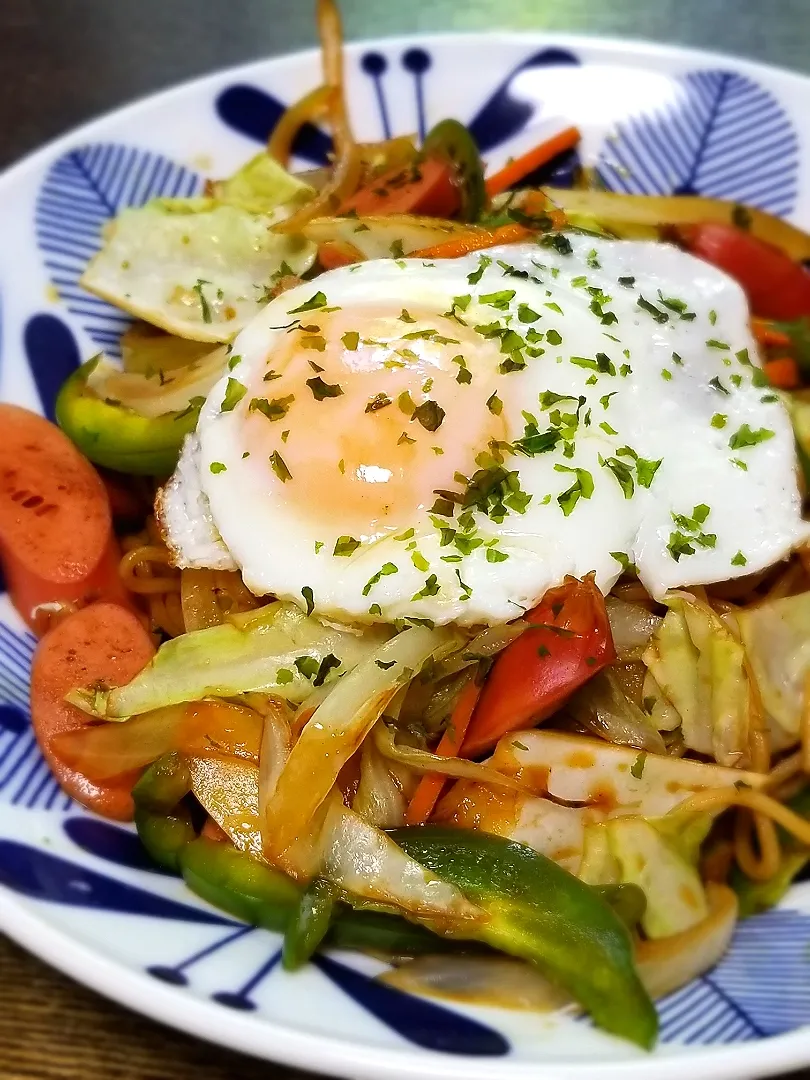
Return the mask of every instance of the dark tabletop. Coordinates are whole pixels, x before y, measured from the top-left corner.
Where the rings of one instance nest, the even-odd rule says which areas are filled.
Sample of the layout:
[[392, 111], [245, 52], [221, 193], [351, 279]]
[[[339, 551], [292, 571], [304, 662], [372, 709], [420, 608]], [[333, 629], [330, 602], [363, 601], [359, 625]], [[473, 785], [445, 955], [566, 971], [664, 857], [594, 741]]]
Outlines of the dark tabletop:
[[[215, 68], [314, 44], [313, 2], [309, 0], [0, 0], [0, 166], [88, 119], [136, 97]], [[105, 1001], [56, 974], [0, 937], [0, 1076], [5, 1080], [158, 1080], [307, 1080], [303, 1073], [253, 1062], [176, 1035]], [[810, 73], [810, 0], [408, 0], [341, 0], [348, 38], [432, 30], [540, 29], [620, 36], [699, 46], [738, 54]]]

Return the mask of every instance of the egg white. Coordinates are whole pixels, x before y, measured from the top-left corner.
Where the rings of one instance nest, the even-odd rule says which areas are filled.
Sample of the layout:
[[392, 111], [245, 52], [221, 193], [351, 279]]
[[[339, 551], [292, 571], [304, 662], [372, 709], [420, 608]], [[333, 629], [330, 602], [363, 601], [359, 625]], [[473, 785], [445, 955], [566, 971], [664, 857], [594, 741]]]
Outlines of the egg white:
[[[668, 245], [568, 235], [568, 244], [511, 246], [433, 264], [414, 259], [369, 262], [331, 272], [278, 296], [242, 331], [232, 346], [239, 363], [210, 393], [197, 424], [194, 467], [185, 454], [160, 515], [179, 565], [207, 565], [211, 540], [193, 539], [182, 507], [200, 505], [194, 496], [178, 497], [177, 488], [197, 483], [218, 537], [253, 592], [313, 603], [318, 610], [344, 619], [422, 619], [469, 624], [513, 619], [569, 574], [580, 578], [593, 570], [601, 590], [608, 591], [627, 563], [635, 563], [641, 580], [654, 596], [674, 587], [728, 579], [761, 570], [783, 557], [809, 533], [801, 518], [792, 430], [785, 409], [759, 378], [743, 291], [723, 273]], [[442, 335], [463, 337], [471, 384], [443, 381], [441, 430], [449, 454], [487, 421], [480, 408], [481, 387], [495, 387], [506, 443], [522, 439], [532, 418], [540, 432], [563, 428], [569, 436], [537, 456], [504, 453], [504, 467], [516, 473], [524, 507], [509, 510], [501, 522], [474, 511], [476, 550], [448, 543], [439, 526], [458, 528], [459, 509], [450, 520], [430, 512], [434, 488], [464, 490], [451, 471], [401, 518], [402, 506], [389, 523], [378, 507], [365, 530], [345, 526], [339, 503], [325, 515], [302, 503], [294, 473], [285, 483], [252, 451], [250, 401], [266, 372], [288, 357], [290, 322], [321, 319], [322, 308], [295, 314], [318, 291], [344, 321], [354, 313], [360, 334], [369, 311], [427, 310]], [[308, 404], [307, 436], [324, 474], [324, 501], [340, 479], [340, 444], [353, 433], [335, 430], [335, 416], [345, 416], [354, 383], [350, 366], [341, 380], [342, 397]], [[499, 371], [498, 339], [474, 329], [495, 325], [544, 335], [521, 370]], [[295, 402], [281, 421], [260, 418], [275, 451], [285, 456], [284, 430], [301, 445]], [[232, 409], [224, 411], [229, 379], [251, 389]], [[336, 541], [351, 532], [360, 544], [350, 556], [335, 554]], [[432, 347], [438, 375], [459, 346]], [[469, 478], [487, 441], [471, 449], [463, 474]], [[426, 434], [403, 413], [403, 433]], [[450, 319], [454, 298], [468, 297], [468, 306]], [[550, 392], [562, 398], [552, 406], [540, 399]], [[271, 380], [262, 391], [271, 400], [277, 383]]]

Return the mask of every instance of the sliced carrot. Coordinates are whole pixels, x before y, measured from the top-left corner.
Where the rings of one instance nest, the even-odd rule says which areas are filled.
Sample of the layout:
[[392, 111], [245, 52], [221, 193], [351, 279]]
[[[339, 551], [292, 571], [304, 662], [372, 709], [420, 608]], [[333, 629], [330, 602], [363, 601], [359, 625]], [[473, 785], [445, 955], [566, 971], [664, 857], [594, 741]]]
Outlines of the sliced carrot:
[[[455, 705], [449, 725], [435, 751], [437, 755], [447, 758], [457, 756], [473, 714], [481, 689], [472, 679], [463, 689]], [[419, 825], [428, 821], [438, 801], [447, 778], [440, 773], [427, 773], [421, 780], [406, 811], [405, 818], [405, 825]]]
[[138, 773], [129, 772], [103, 782], [92, 781], [57, 756], [51, 744], [56, 735], [81, 729], [94, 722], [90, 716], [63, 699], [71, 689], [96, 685], [108, 687], [126, 684], [149, 662], [155, 652], [152, 639], [134, 614], [121, 606], [110, 603], [95, 603], [71, 615], [61, 622], [41, 640], [34, 655], [30, 690], [32, 723], [40, 749], [63, 789], [79, 802], [102, 815], [117, 820], [130, 820], [133, 813], [131, 790]]
[[324, 270], [329, 270], [363, 261], [365, 257], [360, 250], [350, 243], [345, 241], [327, 241], [318, 246], [318, 261]]
[[443, 218], [452, 218], [459, 208], [460, 201], [450, 164], [438, 158], [428, 158], [417, 165], [399, 167], [377, 178], [369, 185], [361, 188], [341, 204], [339, 214], [354, 212], [360, 217], [394, 214], [415, 214]]
[[581, 141], [581, 134], [578, 128], [572, 126], [551, 137], [525, 154], [508, 163], [500, 170], [485, 180], [486, 194], [491, 198], [509, 189], [526, 177], [561, 153], [571, 149]]
[[457, 258], [475, 251], [503, 244], [519, 242], [535, 235], [532, 230], [521, 224], [514, 223], [502, 226], [490, 231], [478, 229], [458, 234], [452, 238], [435, 245], [412, 252], [408, 258], [427, 258], [432, 259]]
[[752, 331], [759, 345], [763, 347], [775, 347], [786, 348], [790, 346], [790, 339], [788, 335], [776, 329], [768, 320], [757, 318], [752, 318], [751, 323]]
[[46, 604], [80, 605], [102, 598], [127, 604], [127, 595], [118, 574], [119, 550], [113, 535], [109, 500], [100, 476], [57, 427], [29, 410], [6, 404], [0, 406], [3, 458], [0, 468], [0, 554], [13, 604], [32, 628], [37, 629], [37, 609]]
[[789, 390], [797, 388], [801, 382], [797, 361], [792, 356], [781, 356], [766, 361], [764, 365], [764, 371], [771, 385], [780, 389]]

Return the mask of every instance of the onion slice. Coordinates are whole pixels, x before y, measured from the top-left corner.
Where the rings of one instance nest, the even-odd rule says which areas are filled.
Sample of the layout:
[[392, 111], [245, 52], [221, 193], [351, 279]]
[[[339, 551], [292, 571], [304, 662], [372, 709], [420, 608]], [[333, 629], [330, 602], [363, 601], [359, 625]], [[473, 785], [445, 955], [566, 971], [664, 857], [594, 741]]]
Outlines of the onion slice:
[[374, 742], [379, 752], [388, 758], [422, 772], [432, 772], [452, 777], [474, 780], [481, 783], [514, 790], [524, 790], [525, 786], [517, 779], [488, 766], [457, 757], [443, 757], [426, 750], [397, 744], [395, 731], [385, 723], [381, 722], [375, 725], [373, 732]]
[[268, 839], [275, 855], [280, 855], [299, 839], [309, 834], [316, 812], [335, 785], [340, 770], [354, 753], [401, 686], [410, 681], [427, 660], [449, 651], [457, 645], [458, 637], [452, 630], [415, 626], [404, 631], [384, 644], [338, 682], [304, 727], [281, 775], [275, 795], [267, 807]]
[[705, 887], [710, 912], [703, 920], [681, 933], [652, 941], [639, 941], [636, 952], [636, 961], [640, 976], [652, 997], [659, 998], [673, 992], [712, 968], [720, 959], [728, 948], [737, 919], [737, 898], [734, 892], [725, 886], [710, 882]]

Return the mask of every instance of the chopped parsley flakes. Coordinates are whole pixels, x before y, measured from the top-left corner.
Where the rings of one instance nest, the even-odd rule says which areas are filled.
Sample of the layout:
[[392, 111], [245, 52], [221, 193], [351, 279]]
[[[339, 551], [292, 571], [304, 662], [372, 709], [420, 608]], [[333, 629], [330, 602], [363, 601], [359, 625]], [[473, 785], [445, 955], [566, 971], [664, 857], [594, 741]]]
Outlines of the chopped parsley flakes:
[[262, 398], [255, 398], [251, 399], [248, 409], [249, 412], [259, 412], [272, 421], [277, 421], [283, 418], [287, 413], [294, 399], [294, 395], [291, 394], [281, 398], [268, 399]]
[[323, 309], [327, 304], [327, 300], [326, 296], [322, 291], [318, 291], [313, 296], [298, 307], [288, 311], [288, 314], [296, 314], [312, 310]]
[[764, 428], [752, 430], [748, 424], [744, 423], [731, 437], [728, 444], [730, 448], [734, 450], [756, 445], [774, 437], [774, 431]]
[[555, 464], [554, 469], [558, 472], [571, 473], [575, 475], [575, 481], [570, 487], [558, 495], [557, 501], [565, 516], [569, 516], [572, 512], [581, 498], [590, 499], [594, 490], [594, 481], [591, 473], [586, 470]]
[[350, 557], [359, 547], [361, 542], [353, 537], [344, 534], [337, 539], [333, 552], [333, 556], [344, 557]]
[[231, 412], [247, 393], [247, 388], [235, 379], [229, 376], [226, 386], [226, 391], [221, 406], [221, 412]]
[[417, 420], [421, 425], [425, 429], [432, 432], [437, 430], [441, 425], [446, 414], [444, 410], [435, 401], [428, 399], [415, 408], [412, 412], [411, 416], [411, 420]]
[[394, 564], [390, 562], [386, 562], [380, 569], [380, 570], [371, 577], [362, 590], [362, 595], [367, 596], [372, 588], [384, 577], [392, 575], [398, 572], [398, 567]]
[[290, 471], [280, 454], [276, 450], [269, 456], [269, 461], [274, 473], [283, 483], [292, 478]]
[[320, 401], [326, 398], [333, 398], [343, 395], [343, 390], [339, 384], [328, 384], [319, 376], [306, 380], [306, 385], [310, 388], [316, 400]]

